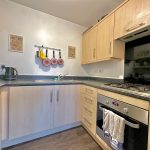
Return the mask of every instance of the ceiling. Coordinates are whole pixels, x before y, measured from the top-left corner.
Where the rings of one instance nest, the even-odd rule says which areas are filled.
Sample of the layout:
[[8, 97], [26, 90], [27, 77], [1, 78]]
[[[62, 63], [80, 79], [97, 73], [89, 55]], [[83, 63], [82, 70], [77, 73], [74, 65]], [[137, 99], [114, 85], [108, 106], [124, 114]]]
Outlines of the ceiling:
[[124, 0], [10, 0], [12, 1], [40, 11], [44, 12], [51, 15], [70, 21], [83, 26], [88, 27], [96, 23], [98, 19], [99, 19], [104, 15], [108, 13], [121, 3]]

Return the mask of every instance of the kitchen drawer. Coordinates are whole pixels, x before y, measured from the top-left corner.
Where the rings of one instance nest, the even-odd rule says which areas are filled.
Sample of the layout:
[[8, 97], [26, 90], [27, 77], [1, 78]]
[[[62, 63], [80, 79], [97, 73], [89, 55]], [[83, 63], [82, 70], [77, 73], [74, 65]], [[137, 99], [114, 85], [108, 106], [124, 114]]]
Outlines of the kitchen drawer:
[[91, 96], [82, 95], [82, 97], [83, 105], [87, 105], [89, 107], [95, 107], [97, 101], [96, 98], [90, 97]]
[[95, 109], [92, 109], [85, 106], [83, 106], [82, 109], [82, 113], [83, 117], [86, 117], [91, 123], [95, 121], [96, 119], [96, 114]]
[[96, 128], [95, 124], [90, 122], [86, 117], [83, 117], [82, 121], [83, 125], [87, 128], [94, 134], [96, 134]]
[[81, 93], [83, 93], [89, 96], [93, 97], [97, 97], [97, 89], [92, 87], [86, 86], [82, 86], [81, 89]]

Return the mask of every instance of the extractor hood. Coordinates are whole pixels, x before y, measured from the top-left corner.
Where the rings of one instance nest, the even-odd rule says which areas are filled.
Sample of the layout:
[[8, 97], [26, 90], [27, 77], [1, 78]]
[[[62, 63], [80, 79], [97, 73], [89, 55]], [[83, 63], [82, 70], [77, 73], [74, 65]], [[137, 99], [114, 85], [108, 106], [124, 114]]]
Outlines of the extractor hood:
[[123, 42], [127, 42], [135, 40], [146, 36], [150, 35], [150, 25], [148, 26], [147, 26], [138, 30], [134, 32], [132, 32], [120, 38], [120, 40], [125, 41]]

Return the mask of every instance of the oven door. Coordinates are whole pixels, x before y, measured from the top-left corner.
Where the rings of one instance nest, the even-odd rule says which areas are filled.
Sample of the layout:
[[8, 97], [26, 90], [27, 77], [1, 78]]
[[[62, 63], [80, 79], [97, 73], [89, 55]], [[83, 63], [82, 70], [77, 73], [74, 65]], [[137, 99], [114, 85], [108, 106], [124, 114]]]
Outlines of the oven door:
[[114, 110], [109, 108], [108, 107], [103, 105], [98, 102], [97, 109], [97, 122], [96, 131], [97, 135], [111, 147], [110, 142], [110, 138], [105, 136], [104, 137], [103, 126], [103, 108], [113, 111], [116, 114], [123, 117], [128, 121], [130, 122], [130, 125], [125, 125], [125, 134], [123, 148], [125, 150], [147, 150], [148, 138], [148, 126], [139, 122], [136, 121]]

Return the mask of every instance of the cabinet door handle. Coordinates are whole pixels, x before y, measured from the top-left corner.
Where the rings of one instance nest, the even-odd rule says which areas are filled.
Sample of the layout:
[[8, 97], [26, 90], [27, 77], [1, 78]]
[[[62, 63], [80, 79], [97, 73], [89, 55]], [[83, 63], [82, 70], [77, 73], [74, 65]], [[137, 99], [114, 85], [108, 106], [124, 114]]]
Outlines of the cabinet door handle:
[[57, 92], [57, 102], [59, 102], [59, 89]]
[[53, 89], [51, 92], [51, 96], [50, 101], [52, 104], [53, 98]]
[[109, 53], [111, 56], [111, 43], [110, 41], [109, 49]]
[[93, 57], [95, 60], [95, 47], [93, 50]]
[[140, 23], [130, 28], [126, 29], [127, 32], [129, 32], [140, 27], [145, 25], [147, 23], [143, 22], [141, 23]]

